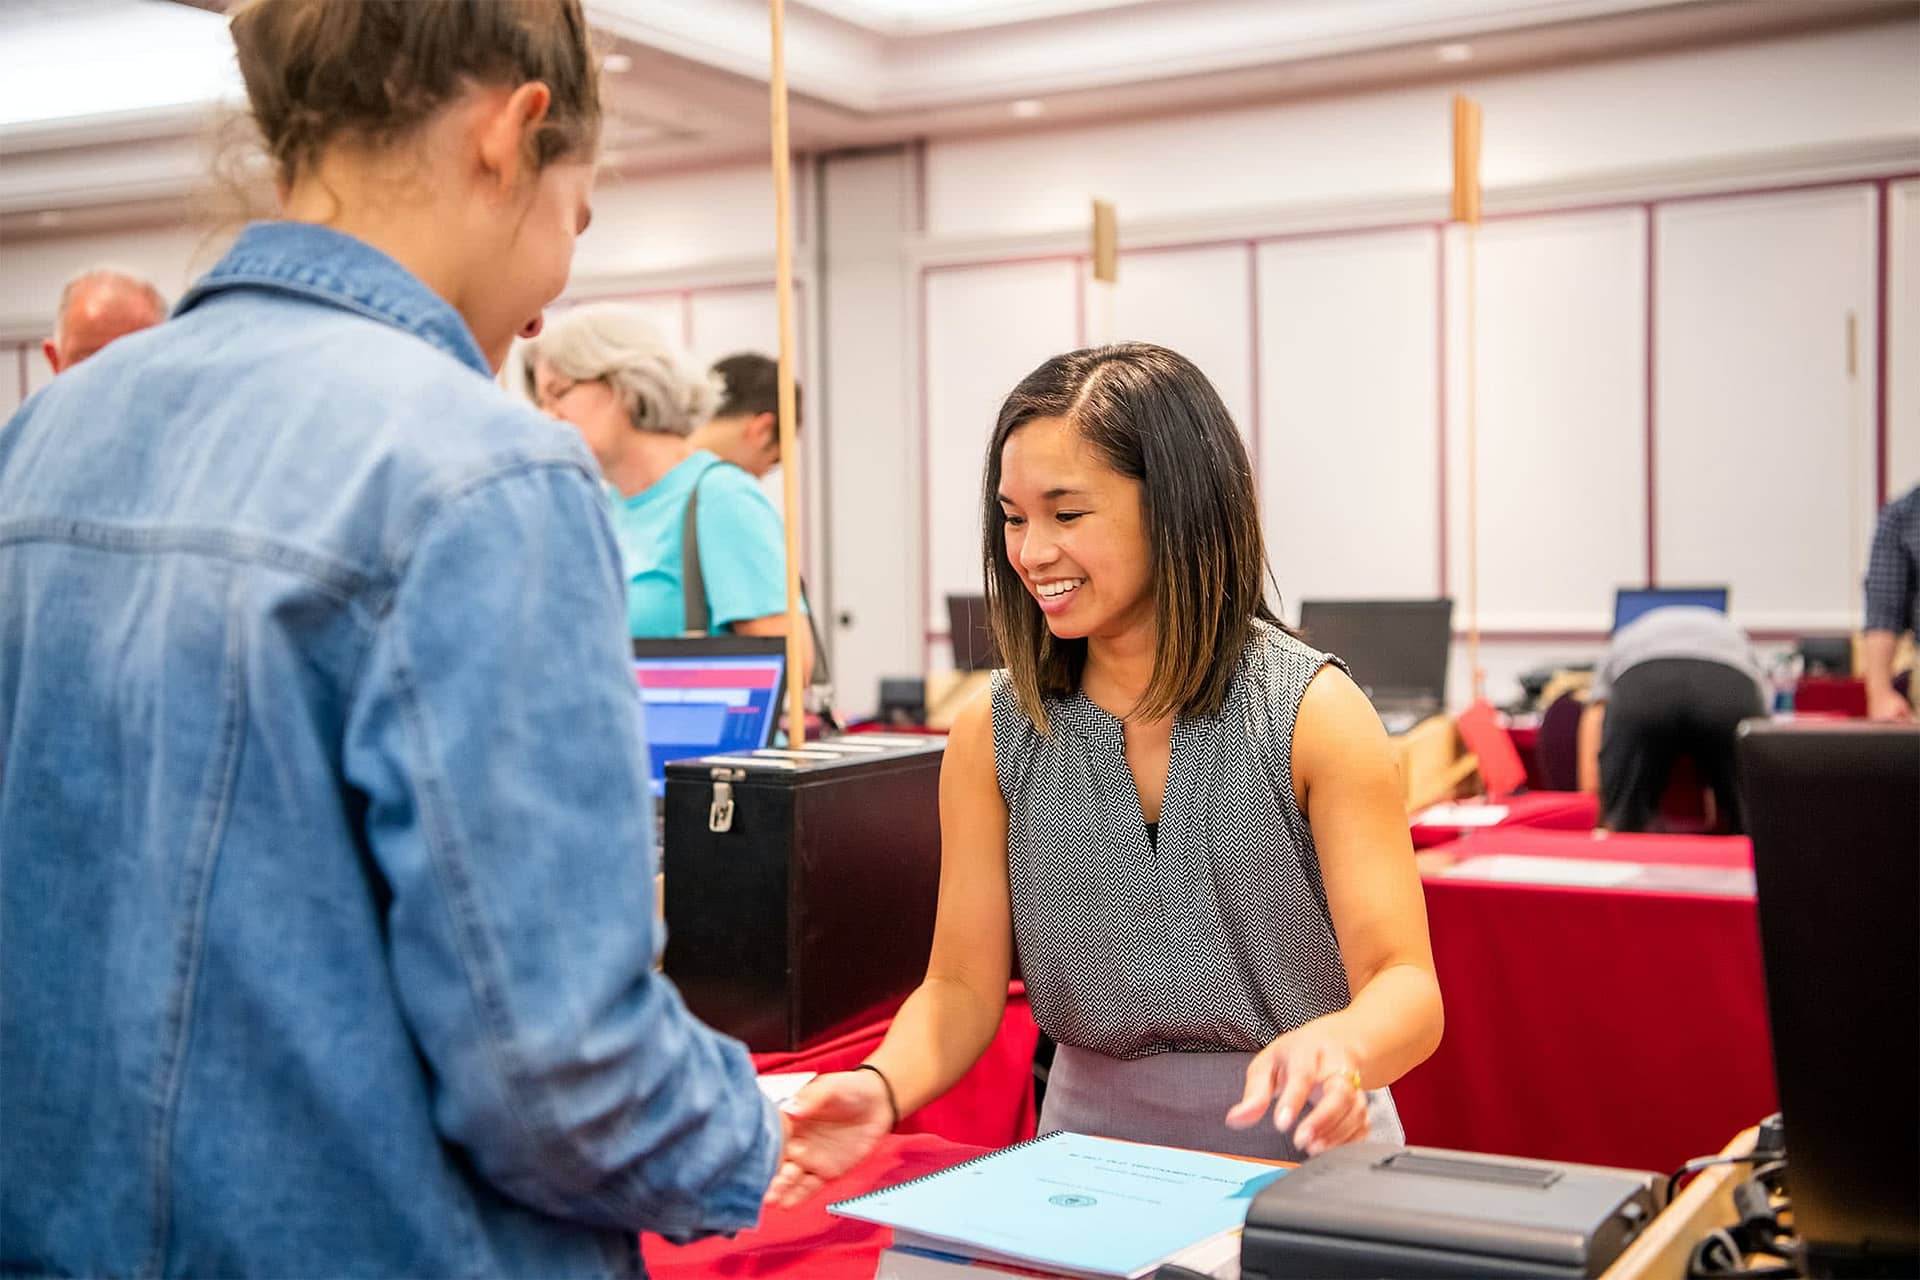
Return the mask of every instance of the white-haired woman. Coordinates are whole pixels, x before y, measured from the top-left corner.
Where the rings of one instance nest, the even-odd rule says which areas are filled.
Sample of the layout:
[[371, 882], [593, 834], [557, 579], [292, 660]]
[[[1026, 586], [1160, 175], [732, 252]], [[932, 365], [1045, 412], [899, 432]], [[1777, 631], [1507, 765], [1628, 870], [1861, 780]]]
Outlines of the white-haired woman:
[[[784, 536], [779, 517], [748, 474], [690, 443], [688, 435], [714, 413], [721, 389], [715, 377], [697, 366], [634, 308], [616, 302], [581, 306], [552, 319], [522, 355], [528, 391], [541, 410], [578, 428], [596, 458], [613, 494], [613, 518], [626, 566], [629, 628], [634, 637], [673, 636], [695, 631], [781, 636], [786, 634]], [[689, 593], [686, 584], [697, 571], [705, 590]]]

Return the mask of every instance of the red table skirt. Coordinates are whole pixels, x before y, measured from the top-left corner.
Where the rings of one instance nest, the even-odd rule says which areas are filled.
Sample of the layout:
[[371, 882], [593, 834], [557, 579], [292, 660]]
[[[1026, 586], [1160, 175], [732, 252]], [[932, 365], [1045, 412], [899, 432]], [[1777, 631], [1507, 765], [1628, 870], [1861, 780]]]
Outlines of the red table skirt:
[[[903, 1119], [898, 1131], [903, 1134], [935, 1134], [955, 1142], [997, 1147], [1024, 1140], [1035, 1133], [1036, 1119], [1032, 1067], [1038, 1035], [1021, 982], [1012, 984], [999, 1033], [976, 1065], [945, 1095]], [[866, 1059], [880, 1043], [891, 1020], [890, 1016], [797, 1052], [754, 1055], [755, 1068], [761, 1074], [805, 1071], [824, 1072], [850, 1069]]]
[[1673, 835], [1501, 827], [1471, 833], [1451, 843], [1431, 849], [1432, 854], [1466, 856], [1506, 854], [1718, 868], [1752, 868], [1752, 846], [1747, 836]]
[[1508, 811], [1500, 826], [1491, 828], [1465, 828], [1451, 824], [1414, 821], [1410, 827], [1414, 848], [1425, 849], [1442, 844], [1474, 832], [1499, 830], [1516, 827], [1576, 831], [1589, 831], [1595, 826], [1598, 818], [1597, 797], [1576, 792], [1533, 791], [1509, 797], [1495, 803]]
[[[1436, 967], [1446, 1006], [1445, 1038], [1433, 1057], [1395, 1084], [1395, 1094], [1411, 1143], [1660, 1170], [1721, 1148], [1727, 1137], [1776, 1109], [1755, 906], [1751, 896], [1713, 896], [1429, 879], [1424, 884]], [[1717, 867], [1750, 866], [1752, 852], [1745, 838], [1617, 835], [1597, 839], [1581, 833], [1494, 828], [1434, 851], [1441, 853], [1555, 856]]]
[[796, 1209], [766, 1211], [758, 1228], [729, 1239], [715, 1238], [676, 1248], [651, 1235], [641, 1237], [641, 1252], [653, 1280], [692, 1280], [709, 1277], [778, 1275], [789, 1280], [866, 1280], [874, 1274], [879, 1253], [892, 1242], [889, 1229], [827, 1214], [828, 1204], [919, 1177], [986, 1153], [986, 1147], [954, 1143], [931, 1135], [895, 1135], [887, 1136], [869, 1158]]

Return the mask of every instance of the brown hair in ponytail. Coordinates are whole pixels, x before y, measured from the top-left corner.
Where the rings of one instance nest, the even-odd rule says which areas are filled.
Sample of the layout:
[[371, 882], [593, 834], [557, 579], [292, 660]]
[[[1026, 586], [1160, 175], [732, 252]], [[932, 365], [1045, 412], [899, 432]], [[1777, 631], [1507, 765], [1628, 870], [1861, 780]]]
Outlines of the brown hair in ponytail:
[[602, 114], [596, 65], [579, 0], [249, 0], [232, 16], [231, 29], [253, 115], [282, 185], [290, 185], [316, 163], [326, 146], [344, 140], [380, 149], [405, 139], [472, 86], [544, 82], [553, 95], [547, 116], [531, 143], [535, 170], [561, 159], [589, 157], [597, 143]]

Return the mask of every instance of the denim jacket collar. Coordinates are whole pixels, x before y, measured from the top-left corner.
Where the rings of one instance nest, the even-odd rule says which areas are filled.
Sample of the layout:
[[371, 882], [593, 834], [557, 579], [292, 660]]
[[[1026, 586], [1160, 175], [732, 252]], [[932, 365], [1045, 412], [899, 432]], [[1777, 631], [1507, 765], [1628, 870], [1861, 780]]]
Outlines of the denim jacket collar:
[[259, 288], [280, 290], [344, 308], [414, 334], [490, 379], [494, 375], [462, 316], [449, 304], [393, 258], [361, 240], [318, 224], [282, 221], [248, 225], [222, 260], [190, 289], [174, 311], [182, 315], [210, 297], [232, 289]]

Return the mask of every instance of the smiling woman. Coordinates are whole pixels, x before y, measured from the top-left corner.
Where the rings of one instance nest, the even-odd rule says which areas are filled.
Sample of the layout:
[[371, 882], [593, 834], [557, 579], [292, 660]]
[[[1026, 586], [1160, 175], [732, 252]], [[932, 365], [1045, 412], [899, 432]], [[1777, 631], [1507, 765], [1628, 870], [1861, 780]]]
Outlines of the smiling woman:
[[1266, 565], [1248, 460], [1221, 398], [1189, 360], [1156, 345], [1126, 344], [1057, 356], [1020, 382], [1001, 408], [987, 461], [985, 571], [996, 636], [1008, 667], [953, 726], [941, 778], [942, 878], [928, 977], [903, 1007], [866, 1070], [821, 1077], [790, 1104], [794, 1131], [772, 1196], [796, 1200], [850, 1165], [888, 1123], [948, 1089], [984, 1050], [998, 1022], [1015, 946], [1036, 1020], [1058, 1043], [1040, 1127], [1287, 1160], [1360, 1139], [1402, 1136], [1387, 1086], [1433, 1051], [1443, 1018], [1398, 780], [1378, 717], [1335, 657], [1313, 650], [1276, 623], [1262, 593]]
[[[988, 453], [983, 491], [983, 567], [995, 633], [1021, 707], [1044, 727], [1046, 700], [1078, 689], [1086, 666], [1090, 635], [1152, 637], [1154, 676], [1134, 713], [1147, 718], [1216, 711], [1254, 621], [1279, 625], [1264, 599], [1266, 567], [1251, 468], [1229, 413], [1204, 375], [1184, 357], [1147, 343], [1056, 356], [1024, 379], [1003, 404]], [[1109, 566], [1097, 581], [1068, 574], [1074, 554], [1096, 556]], [[1091, 589], [1057, 595], [1083, 579]]]

